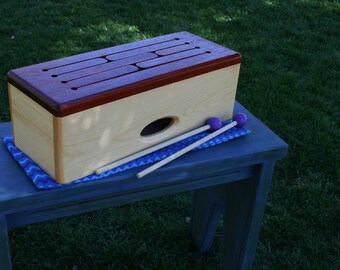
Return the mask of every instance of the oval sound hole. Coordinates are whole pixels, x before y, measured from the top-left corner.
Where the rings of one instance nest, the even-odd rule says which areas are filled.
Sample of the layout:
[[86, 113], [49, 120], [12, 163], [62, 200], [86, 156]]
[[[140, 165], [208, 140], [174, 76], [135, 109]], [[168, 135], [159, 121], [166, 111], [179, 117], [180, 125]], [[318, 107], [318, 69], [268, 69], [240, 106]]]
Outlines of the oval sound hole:
[[142, 137], [146, 137], [158, 134], [163, 131], [167, 130], [174, 122], [174, 119], [170, 117], [165, 117], [167, 118], [162, 118], [155, 121], [149, 124], [142, 130], [140, 134]]

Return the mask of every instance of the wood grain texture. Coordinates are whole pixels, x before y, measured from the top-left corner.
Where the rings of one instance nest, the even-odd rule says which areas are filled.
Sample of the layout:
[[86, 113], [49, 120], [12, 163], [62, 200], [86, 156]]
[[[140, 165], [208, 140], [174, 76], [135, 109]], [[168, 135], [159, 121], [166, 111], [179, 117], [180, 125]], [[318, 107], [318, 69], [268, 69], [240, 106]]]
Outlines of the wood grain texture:
[[117, 60], [124, 59], [128, 57], [131, 57], [144, 53], [152, 52], [165, 48], [173, 47], [184, 44], [184, 40], [176, 40], [175, 39], [168, 41], [155, 44], [148, 46], [142, 46], [139, 48], [131, 50], [129, 50], [119, 53], [112, 54], [105, 57], [107, 59], [112, 61]]
[[[240, 112], [246, 114], [248, 119], [247, 128], [253, 132], [248, 135], [232, 141], [199, 151], [194, 151], [160, 169], [142, 181], [138, 181], [134, 175], [140, 168], [131, 169], [118, 174], [112, 175], [97, 181], [41, 192], [33, 185], [24, 172], [10, 154], [3, 143], [0, 144], [0, 212], [4, 214], [13, 213], [22, 213], [27, 210], [33, 210], [36, 215], [38, 210], [44, 208], [48, 210], [52, 207], [61, 208], [68, 203], [79, 209], [72, 214], [94, 210], [99, 205], [99, 201], [103, 199], [102, 207], [108, 207], [113, 205], [105, 204], [105, 198], [117, 199], [117, 206], [125, 203], [168, 194], [195, 189], [199, 189], [232, 181], [249, 178], [250, 169], [255, 165], [284, 158], [287, 154], [288, 145], [250, 112], [237, 102], [235, 102], [234, 113]], [[0, 137], [11, 135], [12, 122], [0, 123]], [[95, 205], [92, 209], [80, 202], [91, 202]], [[10, 222], [9, 227], [16, 226], [20, 223], [17, 218], [14, 223]], [[65, 216], [70, 213], [59, 211], [60, 216]], [[34, 220], [35, 214], [28, 217]], [[243, 171], [248, 171], [245, 176]]]
[[[283, 141], [241, 105], [235, 102], [235, 112], [245, 113], [248, 118], [247, 128], [252, 129], [252, 134], [214, 147], [192, 152], [160, 169], [142, 181], [137, 181], [135, 174], [139, 168], [112, 175], [100, 180], [46, 191], [39, 191], [34, 186], [7, 150], [4, 144], [0, 144], [0, 260], [1, 269], [11, 269], [10, 250], [8, 231], [11, 228], [91, 211], [185, 191], [195, 191], [194, 196], [189, 234], [198, 246], [198, 250], [205, 252], [210, 248], [220, 217], [221, 207], [225, 216], [221, 227], [223, 233], [221, 254], [222, 262], [221, 269], [227, 269], [231, 266], [236, 265], [243, 269], [250, 269], [253, 262], [260, 227], [272, 173], [276, 160], [284, 158], [287, 153], [287, 144]], [[0, 137], [11, 134], [11, 122], [0, 123]]]
[[71, 89], [76, 89], [89, 85], [93, 85], [91, 84], [101, 82], [103, 81], [124, 75], [138, 71], [137, 67], [133, 65], [128, 65], [121, 67], [111, 70], [89, 75], [85, 77], [79, 78], [69, 82]]
[[238, 122], [234, 121], [229, 124], [215, 131], [195, 142], [189, 145], [175, 153], [169, 156], [154, 164], [140, 172], [137, 175], [138, 178], [141, 178], [147, 175], [163, 166], [176, 159], [190, 151], [195, 148], [199, 146], [213, 138], [219, 135], [237, 125], [237, 123]]
[[112, 169], [120, 166], [124, 164], [151, 153], [163, 148], [195, 135], [208, 130], [210, 129], [210, 125], [206, 125], [193, 130], [175, 137], [168, 140], [159, 144], [157, 144], [151, 147], [133, 154], [122, 159], [120, 159], [97, 169], [95, 172], [98, 175]]
[[[60, 117], [68, 115], [101, 105], [133, 95], [209, 72], [240, 63], [242, 57], [238, 53], [187, 32], [181, 32], [150, 39], [73, 56], [13, 70], [8, 73], [8, 81], [38, 103], [56, 117]], [[119, 73], [118, 68], [128, 67], [128, 65], [133, 65], [137, 68], [127, 73]], [[74, 84], [73, 81], [79, 79], [86, 80], [86, 84]], [[100, 81], [98, 79], [102, 75]]]
[[153, 53], [143, 53], [145, 54], [140, 54], [133, 57], [130, 57], [111, 62], [104, 64], [97, 65], [93, 67], [85, 68], [80, 70], [67, 73], [58, 75], [58, 79], [60, 79], [62, 83], [65, 82], [73, 81], [73, 80], [92, 75], [122, 67], [129, 65], [136, 64], [136, 63], [155, 58], [157, 57], [157, 55]]
[[[54, 117], [54, 121], [57, 165], [56, 180], [62, 183], [69, 182], [92, 173], [98, 168], [136, 152], [203, 125], [207, 118], [214, 116], [226, 119], [231, 117], [233, 109], [240, 65], [238, 64], [175, 83], [164, 86], [142, 93], [89, 109], [63, 117]], [[174, 117], [178, 120], [174, 126], [159, 134], [144, 139], [140, 134], [144, 127], [154, 121], [166, 117]]]
[[15, 137], [15, 144], [20, 149], [34, 161], [49, 174], [53, 177], [55, 176], [54, 164], [53, 121], [53, 116], [47, 111], [24, 94], [15, 87], [9, 84], [9, 91], [10, 95], [11, 111], [13, 133]]
[[138, 65], [136, 66], [142, 69], [146, 69], [165, 64], [188, 58], [199, 55], [203, 55], [206, 54], [206, 50], [202, 49], [197, 49], [195, 48], [190, 50], [173, 54], [146, 61], [139, 63], [135, 64]]

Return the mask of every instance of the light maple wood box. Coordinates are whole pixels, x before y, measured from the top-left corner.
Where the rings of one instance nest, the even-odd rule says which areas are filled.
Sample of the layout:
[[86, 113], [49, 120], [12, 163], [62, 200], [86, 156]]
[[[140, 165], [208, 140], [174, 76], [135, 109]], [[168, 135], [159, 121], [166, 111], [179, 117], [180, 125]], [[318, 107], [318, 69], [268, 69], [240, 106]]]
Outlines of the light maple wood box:
[[109, 163], [203, 125], [208, 118], [214, 115], [226, 120], [232, 116], [241, 59], [241, 54], [186, 32], [172, 34], [73, 56], [13, 70], [8, 73], [8, 86], [15, 144], [59, 183], [67, 183], [93, 173], [98, 168]]

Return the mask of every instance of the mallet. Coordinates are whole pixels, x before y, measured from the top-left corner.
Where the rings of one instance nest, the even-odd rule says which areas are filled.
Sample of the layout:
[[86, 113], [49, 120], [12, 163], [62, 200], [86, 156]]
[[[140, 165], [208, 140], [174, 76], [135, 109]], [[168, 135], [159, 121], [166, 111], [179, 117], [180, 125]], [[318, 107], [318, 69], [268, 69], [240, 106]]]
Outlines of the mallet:
[[200, 145], [219, 135], [235, 126], [239, 127], [243, 127], [246, 123], [247, 122], [247, 118], [245, 114], [239, 113], [235, 115], [234, 116], [231, 123], [217, 130], [203, 138], [188, 146], [175, 153], [168, 157], [155, 164], [140, 172], [137, 175], [138, 178], [141, 178], [175, 159], [181, 156]]
[[215, 131], [221, 128], [222, 124], [221, 120], [217, 117], [212, 117], [207, 120], [207, 124], [201, 127], [183, 134], [164, 142], [149, 148], [136, 153], [114, 162], [106, 165], [95, 170], [95, 173], [98, 175], [102, 173], [117, 167], [138, 158], [175, 143], [192, 136], [197, 134], [208, 130]]

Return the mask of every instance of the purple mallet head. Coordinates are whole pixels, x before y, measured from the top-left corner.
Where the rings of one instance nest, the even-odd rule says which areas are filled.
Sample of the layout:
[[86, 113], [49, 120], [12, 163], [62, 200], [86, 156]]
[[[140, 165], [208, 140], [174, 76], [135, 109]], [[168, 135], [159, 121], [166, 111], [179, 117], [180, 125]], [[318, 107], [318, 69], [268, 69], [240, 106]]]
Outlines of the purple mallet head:
[[213, 131], [215, 131], [221, 128], [222, 127], [222, 123], [221, 120], [217, 117], [212, 117], [207, 120], [207, 124], [210, 126], [210, 130]]
[[246, 125], [247, 121], [247, 116], [245, 114], [241, 113], [238, 113], [234, 115], [232, 119], [232, 120], [237, 122], [237, 125], [236, 126], [240, 128]]

